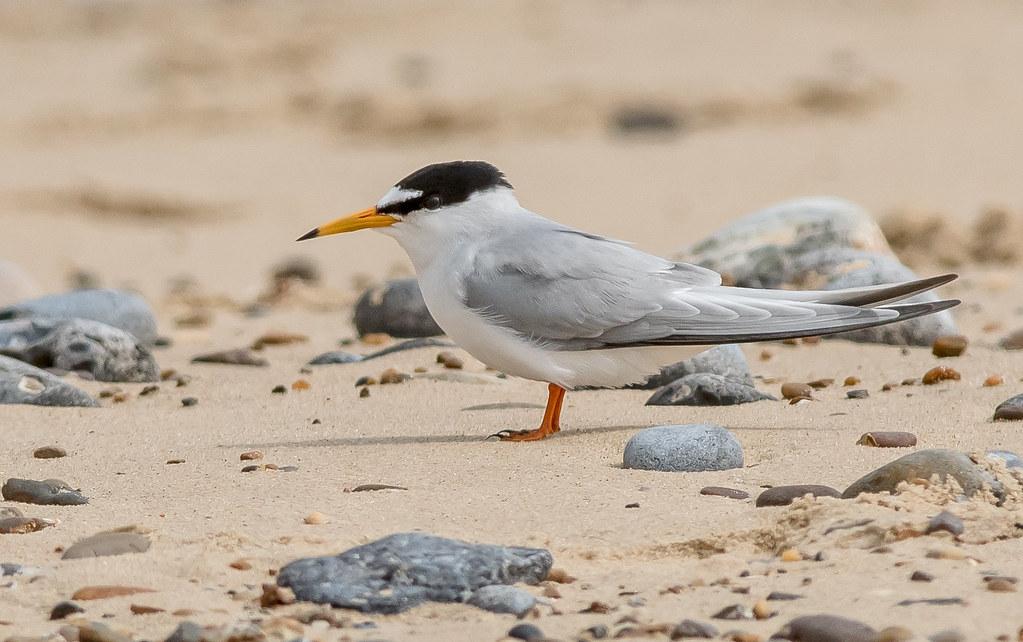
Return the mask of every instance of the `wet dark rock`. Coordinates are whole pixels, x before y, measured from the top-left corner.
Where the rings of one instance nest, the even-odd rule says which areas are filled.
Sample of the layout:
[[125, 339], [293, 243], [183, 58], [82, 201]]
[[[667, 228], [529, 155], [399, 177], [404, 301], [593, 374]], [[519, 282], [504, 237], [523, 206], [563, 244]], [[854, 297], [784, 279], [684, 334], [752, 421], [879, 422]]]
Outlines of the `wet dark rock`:
[[82, 613], [85, 611], [82, 607], [75, 603], [70, 601], [62, 601], [54, 606], [50, 613], [50, 620], [58, 620], [63, 619], [70, 615], [78, 613]]
[[1009, 421], [1016, 421], [1023, 420], [1023, 394], [1019, 394], [1006, 400], [997, 406], [994, 415], [994, 420]]
[[522, 623], [513, 627], [507, 632], [506, 637], [519, 640], [523, 640], [529, 642], [538, 642], [544, 640], [545, 636], [541, 630], [535, 625], [526, 623]]
[[690, 638], [707, 639], [712, 639], [718, 636], [718, 632], [717, 628], [710, 624], [688, 619], [683, 620], [672, 629], [669, 635], [671, 640], [677, 640]]
[[659, 406], [679, 405], [686, 406], [717, 406], [734, 405], [766, 400], [777, 400], [772, 396], [761, 392], [753, 386], [715, 374], [692, 374], [677, 380], [658, 390], [647, 400], [646, 405]]
[[150, 382], [159, 380], [159, 369], [151, 353], [129, 333], [117, 328], [87, 319], [57, 319], [35, 318], [31, 319], [0, 322], [0, 353], [39, 367], [90, 373], [95, 380], [113, 382]]
[[520, 582], [535, 584], [546, 578], [553, 561], [549, 552], [541, 549], [473, 544], [419, 533], [402, 533], [392, 535], [334, 556], [301, 559], [288, 564], [279, 571], [277, 581], [280, 586], [291, 588], [299, 599], [367, 612], [398, 613], [426, 601], [449, 602], [466, 602], [482, 586]]
[[417, 280], [413, 278], [391, 280], [382, 285], [371, 288], [361, 295], [355, 306], [354, 323], [359, 336], [372, 333], [384, 333], [394, 337], [404, 338], [427, 337], [440, 335], [444, 333], [436, 323], [430, 314], [423, 299]]
[[722, 345], [713, 347], [691, 358], [663, 368], [659, 374], [649, 377], [645, 383], [627, 387], [643, 389], [657, 389], [688, 375], [697, 374], [714, 374], [752, 386], [754, 382], [745, 356], [739, 345]]
[[950, 533], [955, 536], [961, 535], [965, 528], [962, 519], [947, 511], [941, 511], [930, 520], [926, 529], [925, 533], [930, 534], [939, 531], [944, 531]]
[[41, 505], [80, 505], [88, 503], [88, 498], [82, 495], [80, 491], [73, 489], [65, 482], [55, 479], [42, 481], [14, 478], [10, 478], [5, 482], [0, 491], [5, 500]]
[[45, 371], [13, 358], [0, 355], [0, 404], [22, 404], [50, 406], [98, 407], [99, 403], [92, 396]]
[[741, 446], [733, 434], [720, 426], [708, 424], [658, 426], [644, 429], [633, 436], [624, 447], [623, 464], [625, 468], [677, 472], [695, 472], [739, 468], [743, 467], [743, 454]]
[[139, 553], [147, 551], [151, 545], [148, 538], [142, 534], [130, 532], [102, 532], [78, 541], [66, 549], [60, 558], [65, 560], [118, 555], [130, 553]]
[[991, 487], [997, 496], [1004, 494], [1004, 490], [996, 480], [976, 466], [966, 454], [956, 451], [941, 449], [927, 449], [908, 454], [873, 471], [856, 481], [846, 489], [842, 496], [849, 499], [863, 493], [879, 493], [883, 492], [896, 493], [899, 483], [916, 479], [930, 479], [934, 474], [943, 481], [948, 477], [954, 478], [963, 489], [966, 496], [971, 496], [980, 491], [986, 486]]
[[13, 319], [44, 318], [67, 320], [76, 319], [88, 319], [120, 329], [131, 334], [143, 345], [151, 345], [157, 338], [157, 327], [155, 317], [150, 307], [143, 298], [130, 292], [108, 289], [78, 290], [60, 294], [45, 296], [0, 309], [0, 321]]
[[750, 496], [748, 492], [742, 490], [715, 486], [707, 486], [700, 490], [700, 495], [715, 496], [719, 496], [728, 498], [741, 500], [748, 499]]
[[192, 359], [192, 363], [203, 363], [250, 366], [261, 367], [268, 366], [269, 362], [266, 359], [255, 354], [250, 349], [234, 349], [232, 350], [220, 351], [196, 356]]
[[841, 494], [838, 490], [824, 485], [801, 484], [799, 485], [791, 485], [777, 486], [766, 490], [757, 497], [755, 503], [756, 507], [783, 506], [791, 504], [795, 500], [808, 494], [817, 497], [831, 497], [840, 498]]
[[511, 614], [521, 617], [530, 611], [536, 604], [536, 598], [531, 594], [514, 586], [502, 585], [488, 585], [478, 589], [468, 598], [468, 603], [479, 608], [490, 612]]
[[877, 631], [867, 625], [851, 619], [832, 615], [812, 615], [794, 618], [778, 632], [773, 635], [771, 639], [778, 639], [789, 640], [793, 642], [877, 642]]

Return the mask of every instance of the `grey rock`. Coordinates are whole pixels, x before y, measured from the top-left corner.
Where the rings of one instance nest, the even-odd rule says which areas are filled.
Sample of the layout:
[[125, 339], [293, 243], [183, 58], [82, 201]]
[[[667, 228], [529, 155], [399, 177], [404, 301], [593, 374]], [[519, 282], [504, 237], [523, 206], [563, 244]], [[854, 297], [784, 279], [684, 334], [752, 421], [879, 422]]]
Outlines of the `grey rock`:
[[199, 625], [190, 621], [182, 621], [175, 629], [165, 640], [165, 642], [202, 642], [204, 639], [204, 629]]
[[987, 451], [986, 456], [991, 459], [995, 459], [1002, 460], [1005, 464], [1007, 468], [1023, 468], [1023, 460], [1015, 452], [1000, 450], [990, 450], [992, 451]]
[[121, 329], [133, 335], [144, 345], [151, 345], [157, 340], [157, 327], [155, 317], [151, 309], [142, 297], [126, 291], [107, 289], [80, 290], [37, 298], [0, 309], [0, 320], [32, 318], [88, 319]]
[[658, 426], [645, 429], [633, 436], [626, 445], [623, 457], [624, 468], [678, 472], [695, 472], [739, 468], [743, 467], [743, 454], [741, 446], [735, 436], [721, 426], [704, 424]]
[[773, 635], [771, 639], [778, 639], [789, 640], [793, 642], [876, 642], [878, 633], [872, 628], [860, 622], [851, 619], [838, 616], [822, 614], [798, 617], [792, 620], [779, 631]]
[[47, 406], [62, 406], [95, 407], [100, 405], [92, 396], [55, 376], [45, 371], [16, 359], [0, 355], [0, 404], [23, 404]]
[[690, 638], [711, 639], [718, 637], [718, 632], [717, 628], [710, 624], [688, 619], [683, 620], [673, 628], [670, 635], [670, 639], [674, 640]]
[[391, 336], [405, 338], [439, 336], [444, 333], [436, 323], [427, 308], [417, 281], [413, 278], [390, 280], [383, 285], [371, 288], [361, 295], [355, 306], [354, 321], [357, 332], [361, 335], [372, 333], [385, 333]]
[[63, 601], [56, 604], [51, 610], [49, 620], [58, 620], [63, 619], [70, 615], [83, 612], [86, 610], [74, 602], [70, 601]]
[[300, 559], [283, 566], [278, 575], [277, 584], [292, 589], [298, 599], [375, 613], [398, 613], [426, 601], [449, 602], [466, 602], [482, 586], [522, 582], [535, 584], [545, 579], [553, 563], [552, 554], [542, 549], [473, 544], [419, 533], [403, 533], [391, 535], [333, 556]]
[[927, 449], [905, 455], [869, 473], [851, 484], [843, 494], [843, 498], [851, 498], [863, 493], [879, 493], [883, 492], [896, 493], [899, 483], [919, 478], [929, 479], [936, 474], [941, 481], [951, 476], [961, 486], [966, 496], [971, 496], [987, 486], [998, 496], [1004, 495], [1004, 490], [996, 480], [973, 463], [967, 455], [961, 452], [943, 449]]
[[994, 415], [994, 420], [1007, 421], [1016, 421], [1023, 420], [1023, 394], [1019, 394], [1004, 401], [997, 406]]
[[532, 624], [524, 623], [519, 623], [507, 632], [506, 636], [513, 639], [524, 640], [528, 642], [541, 642], [547, 638], [538, 627]]
[[955, 536], [961, 535], [965, 528], [962, 519], [955, 515], [947, 511], [941, 511], [930, 520], [926, 529], [925, 533], [930, 534], [939, 531], [944, 531], [950, 533]]
[[0, 492], [5, 500], [42, 505], [80, 505], [88, 503], [88, 499], [77, 490], [71, 488], [67, 483], [57, 479], [50, 479], [42, 481], [14, 478], [10, 478], [3, 485]]
[[808, 494], [817, 497], [830, 497], [841, 498], [842, 494], [836, 489], [823, 485], [802, 484], [796, 485], [777, 486], [766, 490], [758, 496], [755, 503], [756, 507], [781, 506], [787, 506], [795, 500]]
[[714, 619], [729, 620], [750, 620], [754, 619], [754, 614], [751, 608], [742, 604], [735, 604], [723, 608], [710, 617]]
[[130, 532], [102, 532], [78, 541], [66, 549], [60, 558], [65, 560], [118, 555], [130, 553], [139, 553], [147, 551], [151, 545], [148, 538], [142, 534]]
[[684, 123], [680, 116], [670, 109], [651, 105], [624, 107], [616, 111], [612, 117], [612, 129], [619, 134], [672, 134], [681, 129]]
[[269, 365], [269, 361], [248, 349], [241, 348], [207, 353], [193, 357], [192, 363], [235, 365], [240, 365], [258, 367], [265, 367]]
[[0, 260], [0, 306], [7, 306], [37, 296], [39, 288], [35, 280], [24, 270], [12, 262]]
[[760, 391], [751, 385], [716, 374], [691, 374], [678, 379], [658, 390], [647, 400], [646, 405], [659, 406], [716, 406], [735, 405], [766, 400], [776, 400], [776, 398]]
[[536, 598], [531, 594], [514, 586], [502, 585], [491, 585], [481, 587], [470, 596], [468, 603], [484, 610], [496, 613], [504, 613], [511, 614], [521, 617], [528, 613], [536, 604]]
[[650, 377], [643, 383], [628, 387], [643, 389], [652, 389], [659, 388], [691, 374], [715, 374], [753, 386], [753, 379], [745, 355], [739, 345], [727, 345], [715, 346], [691, 358], [663, 368], [659, 374]]
[[318, 355], [308, 362], [308, 365], [325, 365], [342, 364], [358, 362], [364, 360], [364, 356], [344, 351], [338, 350], [336, 351], [331, 351]]
[[0, 353], [41, 368], [54, 368], [65, 371], [82, 371], [90, 373], [96, 380], [112, 382], [150, 382], [159, 380], [159, 368], [149, 350], [138, 343], [133, 335], [112, 326], [86, 319], [74, 319], [68, 320], [36, 318], [32, 319], [0, 322]]
[[359, 362], [373, 359], [399, 352], [413, 349], [443, 347], [454, 347], [453, 343], [446, 340], [427, 337], [405, 340], [364, 355], [360, 355], [340, 350], [323, 353], [310, 361], [308, 365], [323, 365]]

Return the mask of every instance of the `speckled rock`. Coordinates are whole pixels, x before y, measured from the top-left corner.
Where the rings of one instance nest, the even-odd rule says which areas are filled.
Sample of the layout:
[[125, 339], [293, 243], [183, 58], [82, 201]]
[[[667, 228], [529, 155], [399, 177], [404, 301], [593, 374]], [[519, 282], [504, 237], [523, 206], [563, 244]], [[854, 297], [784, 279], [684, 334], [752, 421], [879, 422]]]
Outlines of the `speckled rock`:
[[484, 610], [496, 613], [504, 613], [511, 614], [521, 617], [528, 613], [536, 604], [536, 598], [531, 594], [521, 589], [507, 585], [491, 585], [481, 587], [470, 596], [468, 603]]
[[863, 493], [897, 492], [897, 487], [901, 482], [916, 479], [929, 479], [934, 475], [943, 480], [950, 476], [961, 486], [966, 496], [970, 496], [989, 486], [998, 496], [1005, 491], [996, 480], [980, 468], [964, 453], [945, 449], [926, 449], [905, 455], [869, 473], [851, 484], [841, 496], [851, 498]]
[[383, 285], [371, 288], [362, 294], [355, 306], [354, 322], [357, 332], [361, 335], [373, 333], [384, 333], [391, 336], [405, 338], [434, 336], [443, 334], [443, 330], [437, 325], [427, 308], [417, 281], [414, 277], [389, 281]]
[[79, 319], [88, 319], [121, 329], [133, 335], [142, 345], [151, 345], [157, 340], [157, 327], [155, 317], [149, 305], [138, 295], [125, 291], [106, 289], [80, 290], [37, 298], [0, 309], [0, 320], [32, 318]]
[[66, 371], [82, 371], [90, 373], [96, 380], [111, 382], [150, 382], [159, 380], [160, 370], [148, 349], [139, 344], [133, 335], [117, 328], [87, 319], [62, 320], [58, 319], [38, 318], [0, 322], [0, 352], [41, 368], [54, 368]]
[[485, 586], [521, 582], [535, 584], [545, 579], [553, 563], [552, 554], [542, 549], [473, 544], [419, 533], [402, 533], [389, 536], [333, 556], [301, 559], [285, 565], [278, 574], [277, 581], [280, 586], [291, 588], [298, 599], [375, 613], [398, 613], [426, 601], [449, 602], [467, 602], [476, 591]]
[[57, 377], [45, 371], [13, 358], [0, 355], [0, 404], [23, 404], [47, 406], [62, 406], [95, 407], [100, 405], [92, 396]]
[[657, 391], [647, 400], [646, 405], [718, 406], [735, 405], [765, 400], [777, 400], [773, 396], [761, 392], [754, 387], [741, 381], [714, 374], [690, 374], [670, 383]]
[[628, 387], [643, 389], [652, 389], [659, 388], [691, 374], [710, 374], [719, 375], [752, 386], [753, 380], [747, 360], [741, 348], [737, 345], [723, 345], [710, 348], [689, 359], [664, 367], [659, 374], [649, 377], [646, 382]]
[[657, 426], [645, 429], [633, 436], [626, 445], [623, 457], [624, 468], [679, 472], [695, 472], [739, 468], [743, 467], [743, 454], [741, 446], [735, 436], [721, 426], [705, 424]]

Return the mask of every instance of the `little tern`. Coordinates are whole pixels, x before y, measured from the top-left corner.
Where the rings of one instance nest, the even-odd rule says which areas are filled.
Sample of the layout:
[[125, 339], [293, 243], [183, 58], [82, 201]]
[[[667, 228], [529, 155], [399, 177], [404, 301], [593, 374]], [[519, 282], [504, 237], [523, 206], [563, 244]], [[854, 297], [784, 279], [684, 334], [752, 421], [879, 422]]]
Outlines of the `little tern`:
[[645, 253], [628, 244], [559, 224], [522, 207], [502, 171], [482, 161], [458, 161], [429, 165], [400, 180], [374, 206], [313, 229], [298, 240], [372, 228], [394, 238], [407, 253], [417, 274], [425, 303], [440, 327], [458, 344], [486, 365], [516, 376], [549, 383], [548, 401], [540, 427], [534, 430], [502, 431], [495, 436], [507, 441], [532, 441], [546, 438], [560, 431], [560, 414], [566, 391], [580, 387], [617, 387], [640, 382], [666, 366], [714, 345], [826, 335], [900, 321], [944, 310], [960, 303], [956, 300], [897, 304], [902, 300], [956, 279], [954, 273], [908, 282], [830, 291], [769, 290], [723, 286], [719, 273]]

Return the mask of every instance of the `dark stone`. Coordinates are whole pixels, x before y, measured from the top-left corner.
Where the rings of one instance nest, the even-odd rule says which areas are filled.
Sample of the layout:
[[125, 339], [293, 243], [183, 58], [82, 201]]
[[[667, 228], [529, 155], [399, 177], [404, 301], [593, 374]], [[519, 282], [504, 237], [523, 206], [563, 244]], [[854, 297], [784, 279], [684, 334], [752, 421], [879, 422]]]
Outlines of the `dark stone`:
[[930, 605], [935, 606], [945, 606], [958, 605], [965, 606], [966, 602], [961, 598], [954, 597], [950, 598], [909, 599], [903, 600], [897, 603], [897, 606]]
[[506, 637], [529, 642], [537, 642], [545, 639], [543, 632], [535, 625], [526, 623], [522, 623], [513, 627], [507, 632]]
[[636, 433], [626, 444], [623, 456], [624, 468], [677, 472], [695, 472], [741, 468], [743, 464], [743, 454], [741, 446], [733, 434], [720, 426], [705, 424], [653, 426]]
[[298, 599], [366, 612], [398, 613], [426, 601], [449, 602], [467, 602], [476, 591], [484, 586], [522, 582], [535, 584], [545, 579], [553, 563], [550, 552], [541, 549], [473, 544], [419, 533], [400, 533], [354, 548], [335, 556], [299, 559], [284, 566], [278, 574], [277, 584], [292, 589]]
[[88, 319], [120, 329], [133, 335], [143, 345], [152, 345], [157, 338], [157, 327], [154, 313], [142, 297], [129, 292], [107, 289], [80, 290], [37, 298], [0, 309], [0, 320], [36, 318], [46, 318], [66, 320], [77, 319]]
[[13, 358], [0, 355], [0, 404], [23, 404], [49, 406], [97, 407], [99, 403], [92, 396], [45, 371]]
[[949, 476], [955, 479], [962, 488], [966, 496], [971, 496], [987, 486], [998, 496], [1004, 496], [1004, 490], [996, 480], [974, 464], [966, 454], [956, 451], [941, 449], [927, 449], [908, 454], [875, 470], [856, 481], [846, 489], [842, 496], [846, 498], [852, 498], [862, 493], [879, 493], [883, 492], [896, 493], [899, 483], [916, 479], [929, 479], [936, 474], [943, 482]]
[[159, 380], [159, 369], [151, 353], [128, 332], [99, 322], [85, 319], [73, 319], [69, 320], [42, 318], [0, 322], [0, 353], [41, 368], [52, 368], [64, 371], [88, 372], [95, 380], [111, 382], [150, 382]]
[[52, 620], [58, 620], [63, 619], [72, 614], [81, 613], [85, 611], [82, 607], [75, 603], [70, 601], [62, 601], [55, 605], [51, 611], [49, 619]]
[[755, 618], [751, 608], [741, 604], [736, 604], [725, 607], [710, 617], [714, 619], [729, 620], [751, 620]]
[[195, 406], [199, 402], [197, 398], [193, 397], [186, 397], [181, 400], [182, 406], [187, 407]]
[[910, 581], [925, 582], [930, 582], [934, 580], [934, 576], [928, 572], [917, 570], [912, 573], [910, 577]]
[[417, 280], [413, 278], [391, 280], [383, 285], [371, 288], [361, 295], [355, 306], [354, 322], [357, 332], [361, 335], [373, 333], [384, 333], [394, 337], [404, 338], [427, 337], [440, 335], [444, 332], [436, 323], [430, 314], [423, 299]]
[[82, 495], [80, 491], [73, 489], [67, 484], [61, 480], [53, 479], [42, 481], [14, 478], [10, 478], [5, 482], [0, 491], [4, 500], [41, 505], [82, 505], [88, 503], [88, 498]]
[[1023, 394], [1019, 394], [1006, 400], [997, 406], [994, 415], [994, 420], [1011, 421], [1016, 421], [1023, 420]]
[[846, 394], [848, 399], [865, 399], [869, 397], [869, 392], [865, 389], [856, 389], [852, 390], [848, 390]]
[[795, 594], [777, 591], [773, 591], [766, 598], [767, 601], [792, 601], [802, 599], [802, 595]]
[[773, 635], [771, 639], [778, 639], [789, 640], [793, 642], [877, 642], [877, 631], [866, 625], [857, 621], [839, 616], [827, 615], [811, 615], [794, 618], [778, 632]]
[[961, 535], [964, 531], [964, 525], [962, 519], [947, 511], [941, 511], [930, 520], [926, 529], [926, 534], [930, 534], [938, 531], [944, 531], [950, 533], [955, 536]]
[[688, 619], [685, 619], [675, 626], [670, 633], [670, 639], [675, 640], [688, 638], [711, 639], [717, 637], [718, 633], [717, 628], [710, 624]]
[[647, 400], [646, 405], [659, 406], [679, 405], [688, 406], [721, 406], [742, 404], [764, 400], [777, 400], [772, 396], [761, 392], [751, 385], [715, 374], [692, 374], [677, 380], [658, 390]]
[[642, 389], [655, 389], [692, 374], [715, 374], [752, 386], [754, 382], [744, 353], [738, 345], [722, 345], [710, 348], [689, 359], [662, 368], [659, 374], [649, 377], [646, 382], [626, 387]]
[[674, 133], [682, 128], [683, 122], [679, 115], [668, 109], [646, 105], [626, 107], [617, 110], [612, 117], [612, 127], [615, 132], [622, 134]]
[[756, 507], [785, 506], [791, 504], [794, 500], [809, 494], [815, 497], [830, 497], [841, 498], [841, 494], [838, 490], [824, 485], [803, 484], [801, 485], [793, 485], [777, 486], [766, 490], [759, 495], [755, 502]]

